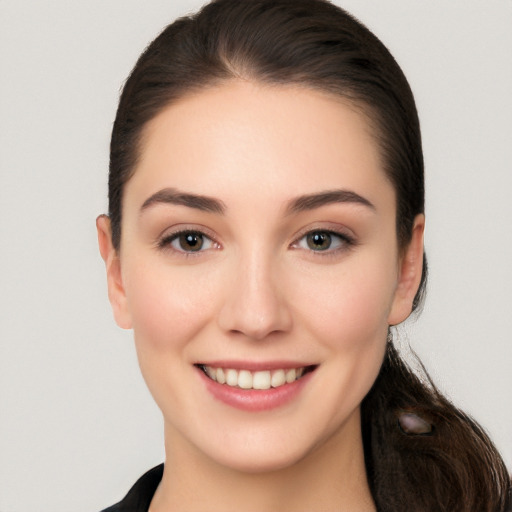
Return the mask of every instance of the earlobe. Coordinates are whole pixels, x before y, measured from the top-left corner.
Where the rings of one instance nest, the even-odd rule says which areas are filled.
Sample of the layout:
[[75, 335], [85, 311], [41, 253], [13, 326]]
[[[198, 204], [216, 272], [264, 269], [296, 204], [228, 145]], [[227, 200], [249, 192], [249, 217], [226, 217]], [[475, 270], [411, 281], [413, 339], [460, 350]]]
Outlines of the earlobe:
[[110, 219], [105, 215], [100, 215], [96, 220], [98, 243], [101, 256], [105, 263], [107, 276], [108, 295], [112, 308], [115, 320], [119, 327], [129, 330], [132, 326], [131, 318], [129, 313], [125, 291], [122, 278], [120, 258], [118, 252], [114, 247], [112, 243]]
[[396, 325], [404, 321], [410, 314], [412, 310], [412, 304], [420, 284], [421, 280], [423, 264], [423, 250], [424, 252], [423, 240], [425, 221], [424, 214], [416, 215], [413, 227], [411, 240], [404, 252], [400, 261], [398, 281], [391, 310], [388, 319], [388, 325]]

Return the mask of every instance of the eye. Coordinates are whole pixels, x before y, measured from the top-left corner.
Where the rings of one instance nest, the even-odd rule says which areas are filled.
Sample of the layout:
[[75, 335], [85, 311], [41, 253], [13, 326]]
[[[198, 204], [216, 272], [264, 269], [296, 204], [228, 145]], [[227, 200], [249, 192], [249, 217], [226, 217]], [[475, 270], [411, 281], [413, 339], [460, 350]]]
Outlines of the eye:
[[159, 243], [160, 247], [171, 246], [176, 251], [184, 253], [194, 253], [210, 249], [214, 246], [214, 242], [207, 236], [201, 232], [188, 230], [175, 233], [166, 237]]
[[333, 251], [352, 244], [352, 240], [348, 236], [330, 231], [320, 230], [315, 230], [304, 235], [297, 243], [297, 247], [318, 252]]

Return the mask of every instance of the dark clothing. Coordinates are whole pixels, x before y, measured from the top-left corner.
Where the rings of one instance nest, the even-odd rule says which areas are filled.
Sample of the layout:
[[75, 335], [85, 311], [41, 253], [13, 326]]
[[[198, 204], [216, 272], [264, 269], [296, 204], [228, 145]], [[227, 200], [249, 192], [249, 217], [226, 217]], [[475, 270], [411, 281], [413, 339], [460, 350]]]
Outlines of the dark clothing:
[[[122, 501], [102, 511], [103, 512], [147, 512], [155, 492], [162, 478], [164, 465], [161, 464], [146, 473], [136, 482]], [[510, 498], [509, 505], [506, 510], [512, 512], [512, 487], [509, 494]]]
[[137, 482], [136, 482], [122, 501], [102, 511], [103, 512], [147, 512], [155, 492], [162, 478], [164, 465], [162, 464], [145, 473]]

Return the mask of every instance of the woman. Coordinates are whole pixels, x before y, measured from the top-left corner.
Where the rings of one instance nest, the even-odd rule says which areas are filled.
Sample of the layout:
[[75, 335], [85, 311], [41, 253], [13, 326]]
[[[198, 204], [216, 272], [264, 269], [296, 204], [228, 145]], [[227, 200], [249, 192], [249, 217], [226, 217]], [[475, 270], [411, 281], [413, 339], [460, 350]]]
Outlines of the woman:
[[109, 191], [109, 215], [97, 218], [100, 251], [106, 263], [109, 295], [118, 325], [133, 329], [141, 371], [164, 417], [166, 461], [139, 480], [124, 500], [108, 511], [222, 510], [505, 511], [510, 482], [503, 461], [479, 426], [449, 403], [426, 378], [421, 379], [407, 368], [393, 347], [392, 330], [421, 305], [427, 273], [423, 250], [424, 210], [423, 165], [419, 124], [411, 91], [396, 62], [378, 39], [347, 13], [322, 0], [250, 1], [218, 0], [204, 7], [197, 15], [173, 22], [144, 52], [124, 86], [112, 134]]

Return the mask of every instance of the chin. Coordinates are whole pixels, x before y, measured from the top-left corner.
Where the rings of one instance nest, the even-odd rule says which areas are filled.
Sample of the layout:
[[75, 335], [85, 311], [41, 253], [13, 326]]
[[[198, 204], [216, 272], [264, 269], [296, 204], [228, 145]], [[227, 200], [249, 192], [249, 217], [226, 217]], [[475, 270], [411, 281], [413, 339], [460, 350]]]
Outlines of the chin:
[[278, 449], [266, 449], [260, 445], [252, 448], [248, 450], [243, 448], [229, 450], [229, 453], [217, 454], [211, 454], [216, 463], [228, 469], [242, 473], [251, 474], [259, 474], [270, 473], [284, 470], [292, 467], [300, 462], [306, 455], [295, 450], [284, 450], [282, 446]]

